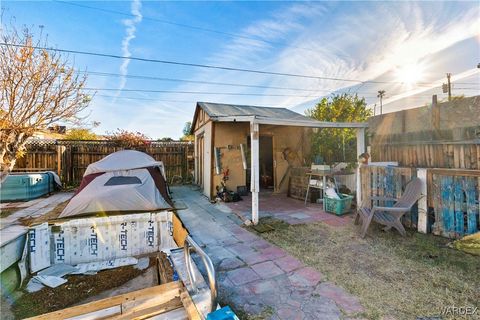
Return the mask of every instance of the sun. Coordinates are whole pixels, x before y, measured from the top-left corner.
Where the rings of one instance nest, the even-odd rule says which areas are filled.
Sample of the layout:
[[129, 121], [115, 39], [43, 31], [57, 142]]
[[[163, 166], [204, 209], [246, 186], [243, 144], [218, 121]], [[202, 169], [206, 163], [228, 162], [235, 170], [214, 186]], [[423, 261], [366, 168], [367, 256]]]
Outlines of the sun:
[[396, 74], [397, 79], [398, 81], [406, 84], [409, 85], [415, 84], [423, 80], [424, 76], [424, 67], [420, 64], [410, 64], [408, 65], [404, 65], [397, 67]]

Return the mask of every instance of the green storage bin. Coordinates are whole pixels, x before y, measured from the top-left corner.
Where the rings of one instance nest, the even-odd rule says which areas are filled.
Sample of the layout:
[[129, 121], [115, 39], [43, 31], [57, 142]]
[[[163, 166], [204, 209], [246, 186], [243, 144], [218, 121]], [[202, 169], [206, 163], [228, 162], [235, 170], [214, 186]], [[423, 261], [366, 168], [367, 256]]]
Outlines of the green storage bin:
[[325, 202], [325, 210], [328, 212], [333, 213], [337, 215], [342, 215], [347, 213], [350, 212], [353, 198], [353, 196], [345, 194], [339, 194], [339, 195], [341, 199], [335, 199], [327, 197], [326, 196], [324, 200]]

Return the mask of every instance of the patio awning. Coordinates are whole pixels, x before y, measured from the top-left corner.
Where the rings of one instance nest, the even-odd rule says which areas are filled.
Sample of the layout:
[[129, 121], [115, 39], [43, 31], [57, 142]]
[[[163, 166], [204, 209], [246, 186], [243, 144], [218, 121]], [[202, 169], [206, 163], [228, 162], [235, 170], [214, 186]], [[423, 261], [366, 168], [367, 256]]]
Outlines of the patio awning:
[[[253, 224], [258, 224], [259, 200], [258, 196], [260, 175], [259, 164], [259, 125], [291, 126], [317, 128], [352, 128], [356, 129], [357, 145], [357, 156], [365, 152], [365, 130], [369, 125], [366, 123], [360, 123], [356, 122], [352, 123], [338, 122], [325, 122], [312, 119], [283, 119], [267, 117], [242, 115], [243, 116], [216, 116], [211, 120], [222, 122], [250, 122], [251, 148], [251, 181], [252, 203], [252, 218], [251, 220]], [[360, 188], [358, 175], [359, 173], [357, 169], [357, 199], [361, 199], [360, 194]]]

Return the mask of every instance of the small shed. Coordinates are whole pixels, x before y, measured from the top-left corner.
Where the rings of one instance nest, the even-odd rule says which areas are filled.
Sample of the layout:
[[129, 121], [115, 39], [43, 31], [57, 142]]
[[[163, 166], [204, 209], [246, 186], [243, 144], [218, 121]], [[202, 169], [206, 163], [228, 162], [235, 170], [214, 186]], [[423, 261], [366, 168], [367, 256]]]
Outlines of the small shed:
[[287, 192], [288, 186], [288, 173], [290, 167], [309, 165], [311, 160], [310, 147], [310, 137], [313, 128], [357, 128], [357, 150], [359, 154], [364, 152], [365, 146], [364, 138], [366, 123], [337, 123], [317, 121], [285, 108], [281, 108], [197, 102], [190, 133], [195, 136], [195, 181], [207, 197], [214, 198], [216, 194], [216, 187], [220, 186], [223, 180], [228, 190], [237, 191], [237, 187], [247, 187], [252, 193], [252, 220], [255, 224], [258, 220], [258, 192], [263, 189], [275, 192]]

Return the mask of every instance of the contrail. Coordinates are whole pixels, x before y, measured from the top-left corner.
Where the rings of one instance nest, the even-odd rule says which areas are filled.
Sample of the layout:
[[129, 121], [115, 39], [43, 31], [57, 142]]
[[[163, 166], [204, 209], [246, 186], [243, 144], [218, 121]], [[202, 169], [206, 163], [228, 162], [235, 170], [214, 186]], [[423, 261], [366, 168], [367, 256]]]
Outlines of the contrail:
[[[122, 41], [122, 55], [126, 57], [130, 57], [131, 53], [129, 49], [130, 41], [136, 37], [136, 25], [140, 23], [143, 17], [140, 11], [141, 7], [141, 0], [133, 0], [131, 4], [131, 13], [134, 17], [127, 19], [123, 20], [123, 23], [126, 27], [126, 34]], [[127, 79], [125, 77], [128, 73], [128, 67], [131, 59], [124, 59], [120, 67], [120, 74], [122, 75], [116, 96], [120, 94], [122, 89], [125, 87]]]

